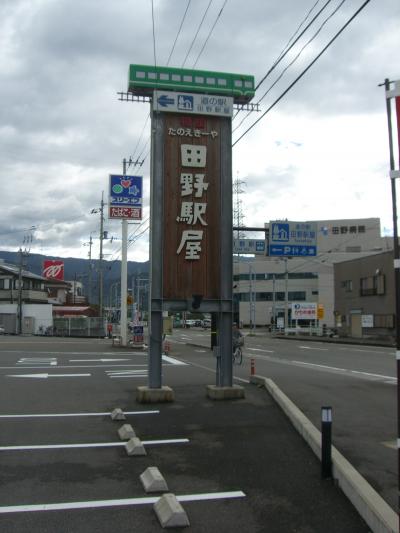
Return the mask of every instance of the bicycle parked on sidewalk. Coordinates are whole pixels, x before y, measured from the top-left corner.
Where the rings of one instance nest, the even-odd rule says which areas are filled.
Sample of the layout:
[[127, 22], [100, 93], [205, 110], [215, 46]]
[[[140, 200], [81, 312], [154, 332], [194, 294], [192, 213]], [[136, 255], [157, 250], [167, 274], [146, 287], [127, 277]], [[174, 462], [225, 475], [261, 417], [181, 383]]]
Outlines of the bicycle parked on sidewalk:
[[243, 356], [242, 349], [240, 345], [234, 346], [232, 359], [233, 360], [233, 364], [236, 364], [241, 365], [243, 360]]
[[233, 352], [232, 357], [233, 364], [241, 365], [243, 360], [242, 347], [244, 343], [244, 339], [242, 334], [239, 329], [236, 323], [233, 323], [232, 336], [232, 348]]

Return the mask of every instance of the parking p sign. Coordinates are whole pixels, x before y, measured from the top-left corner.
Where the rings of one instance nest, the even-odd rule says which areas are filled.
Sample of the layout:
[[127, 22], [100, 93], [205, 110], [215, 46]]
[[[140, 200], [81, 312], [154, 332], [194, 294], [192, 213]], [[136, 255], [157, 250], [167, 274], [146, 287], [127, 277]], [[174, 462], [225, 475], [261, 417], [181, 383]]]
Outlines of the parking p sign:
[[316, 238], [317, 236], [317, 226], [315, 222], [271, 221], [269, 231], [269, 256], [316, 256], [317, 252]]

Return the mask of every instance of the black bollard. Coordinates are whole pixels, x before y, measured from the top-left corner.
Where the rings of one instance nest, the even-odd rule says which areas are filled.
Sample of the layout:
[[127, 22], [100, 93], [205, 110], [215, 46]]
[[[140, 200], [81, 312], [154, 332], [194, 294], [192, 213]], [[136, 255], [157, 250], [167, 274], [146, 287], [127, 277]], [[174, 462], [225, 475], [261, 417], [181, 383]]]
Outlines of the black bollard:
[[332, 478], [332, 413], [332, 408], [328, 406], [321, 407], [321, 475], [323, 479]]

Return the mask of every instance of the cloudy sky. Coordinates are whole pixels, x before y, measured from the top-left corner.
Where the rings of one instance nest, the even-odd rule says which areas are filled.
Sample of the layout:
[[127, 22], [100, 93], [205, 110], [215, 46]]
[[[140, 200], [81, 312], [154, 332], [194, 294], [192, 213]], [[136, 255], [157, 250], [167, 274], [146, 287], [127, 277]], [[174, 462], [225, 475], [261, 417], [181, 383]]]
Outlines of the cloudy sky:
[[[255, 103], [269, 90], [260, 104], [263, 113], [280, 96], [364, 2], [363, 0], [198, 0], [141, 0], [0, 0], [0, 250], [18, 250], [32, 234], [31, 252], [68, 257], [87, 257], [90, 234], [93, 239], [93, 257], [98, 256], [99, 213], [102, 191], [107, 202], [108, 174], [122, 172], [122, 159], [145, 160], [141, 168], [130, 167], [130, 173], [143, 175], [145, 193], [144, 224], [130, 227], [129, 234], [136, 237], [128, 252], [129, 260], [143, 261], [148, 259], [149, 173], [149, 104], [118, 101], [117, 91], [127, 91], [127, 75], [129, 63], [166, 65], [202, 69], [253, 74], [257, 82], [263, 78], [301, 26], [300, 32], [326, 4], [321, 14], [257, 90]], [[383, 232], [392, 232], [387, 125], [384, 89], [377, 86], [386, 78], [399, 80], [400, 4], [397, 0], [371, 0], [341, 35], [278, 104], [233, 147], [233, 178], [243, 181], [241, 199], [245, 226], [259, 226], [274, 219], [305, 220], [380, 217]], [[106, 260], [120, 258], [120, 222], [106, 220], [104, 228], [113, 239], [105, 243]], [[240, 114], [233, 121], [233, 141], [237, 140], [262, 113]]]

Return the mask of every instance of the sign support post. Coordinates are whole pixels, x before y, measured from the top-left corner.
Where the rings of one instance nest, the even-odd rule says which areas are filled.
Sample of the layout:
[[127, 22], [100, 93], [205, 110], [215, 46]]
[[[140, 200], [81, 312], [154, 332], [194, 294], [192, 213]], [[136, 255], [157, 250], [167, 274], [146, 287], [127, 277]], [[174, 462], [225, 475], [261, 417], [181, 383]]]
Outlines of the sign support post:
[[[392, 202], [393, 237], [394, 272], [395, 288], [395, 307], [396, 357], [397, 379], [398, 380], [397, 391], [397, 448], [398, 487], [400, 488], [400, 387], [399, 383], [400, 377], [400, 298], [399, 294], [400, 288], [400, 251], [398, 229], [398, 215], [397, 211], [396, 180], [399, 176], [399, 171], [395, 170], [396, 166], [395, 162], [393, 142], [392, 123], [391, 98], [395, 98], [398, 130], [400, 130], [400, 103], [400, 82], [395, 82], [395, 88], [392, 92], [389, 79], [385, 79], [384, 83], [385, 89], [389, 144], [390, 170]], [[400, 150], [400, 131], [398, 131], [398, 144]], [[398, 512], [400, 521], [400, 504], [398, 501]]]
[[[125, 218], [122, 221], [122, 232], [121, 236], [122, 240], [121, 261], [121, 315], [120, 319], [121, 335], [121, 346], [127, 346], [127, 251], [128, 229], [128, 222]], [[125, 177], [126, 171], [126, 159], [123, 159], [123, 174]]]
[[162, 385], [161, 367], [162, 353], [162, 287], [163, 259], [162, 255], [163, 243], [162, 227], [163, 213], [163, 170], [164, 148], [164, 117], [162, 113], [153, 113], [151, 125], [152, 134], [151, 153], [151, 215], [150, 270], [149, 335], [148, 379], [149, 389], [161, 389]]

